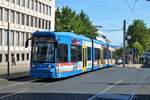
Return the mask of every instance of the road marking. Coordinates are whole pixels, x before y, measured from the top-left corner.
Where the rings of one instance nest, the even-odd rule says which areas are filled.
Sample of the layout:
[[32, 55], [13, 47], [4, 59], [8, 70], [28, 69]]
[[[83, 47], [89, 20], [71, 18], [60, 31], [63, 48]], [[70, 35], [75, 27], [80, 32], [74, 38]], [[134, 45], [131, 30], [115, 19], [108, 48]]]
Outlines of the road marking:
[[129, 100], [132, 100], [135, 95], [135, 92], [139, 89], [140, 85], [140, 84], [144, 83], [144, 81], [147, 77], [149, 73], [146, 73], [143, 79], [135, 89], [132, 93], [132, 95]]
[[96, 97], [101, 94], [103, 94], [118, 84], [124, 80], [125, 79], [122, 79], [116, 82], [112, 85], [104, 89], [102, 92], [98, 93], [91, 97], [86, 100], [92, 100]]
[[112, 88], [116, 85], [123, 81], [123, 79], [116, 82], [116, 83], [103, 90], [100, 94], [102, 94], [106, 92]]

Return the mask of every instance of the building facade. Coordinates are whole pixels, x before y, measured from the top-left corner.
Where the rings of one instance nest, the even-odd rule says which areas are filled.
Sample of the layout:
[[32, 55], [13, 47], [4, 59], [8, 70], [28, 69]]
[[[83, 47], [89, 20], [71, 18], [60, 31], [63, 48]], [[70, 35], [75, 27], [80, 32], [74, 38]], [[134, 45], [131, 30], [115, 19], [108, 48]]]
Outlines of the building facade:
[[41, 30], [42, 29], [52, 31], [54, 31], [55, 9], [55, 0], [0, 0], [0, 65], [6, 65], [7, 63], [8, 58], [7, 53], [8, 49], [7, 42], [8, 24], [9, 23], [10, 23], [9, 38], [10, 36], [9, 42], [10, 40], [10, 60], [11, 62], [11, 57], [13, 54], [15, 58], [17, 63], [23, 64], [24, 63], [28, 63], [30, 59], [30, 50], [31, 50], [30, 46], [27, 48], [25, 48], [25, 42], [27, 38], [31, 37], [31, 33], [37, 30]]

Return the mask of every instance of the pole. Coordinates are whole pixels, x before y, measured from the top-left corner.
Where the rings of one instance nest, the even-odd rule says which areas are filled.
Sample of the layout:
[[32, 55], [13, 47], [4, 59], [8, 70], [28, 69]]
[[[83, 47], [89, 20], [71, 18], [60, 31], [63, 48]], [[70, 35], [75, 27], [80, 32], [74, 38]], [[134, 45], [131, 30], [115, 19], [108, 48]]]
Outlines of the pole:
[[10, 55], [9, 57], [10, 53], [10, 49], [9, 36], [10, 27], [10, 23], [8, 21], [8, 26], [7, 39], [7, 45], [8, 49], [7, 60], [7, 74], [8, 78], [10, 74]]
[[126, 38], [126, 20], [124, 20], [123, 23], [123, 67], [125, 67], [125, 61], [126, 57], [125, 59], [126, 54], [125, 56], [126, 50], [126, 44], [125, 46]]
[[108, 62], [107, 63], [109, 67], [109, 61], [110, 57], [109, 59], [110, 55], [109, 48], [109, 43], [107, 43], [107, 57], [108, 59], [107, 60]]

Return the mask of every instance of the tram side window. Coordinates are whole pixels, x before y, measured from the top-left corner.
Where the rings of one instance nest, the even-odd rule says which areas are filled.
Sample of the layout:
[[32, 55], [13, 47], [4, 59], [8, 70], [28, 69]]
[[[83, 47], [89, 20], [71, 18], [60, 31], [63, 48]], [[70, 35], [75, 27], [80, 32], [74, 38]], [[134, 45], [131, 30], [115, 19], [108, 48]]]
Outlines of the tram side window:
[[71, 48], [71, 62], [83, 61], [82, 60], [82, 48], [83, 47], [79, 46], [72, 45]]
[[107, 48], [102, 49], [104, 50], [103, 53], [104, 60], [105, 59], [109, 58], [108, 57], [107, 52]]
[[108, 56], [110, 60], [111, 58], [111, 51], [109, 49]]
[[88, 55], [87, 53], [88, 57], [88, 60], [91, 60], [91, 47], [87, 47], [87, 49]]
[[95, 49], [95, 60], [101, 59], [100, 58], [100, 50], [96, 48]]
[[57, 62], [62, 62], [60, 63], [64, 62], [68, 62], [68, 45], [66, 44], [59, 44], [57, 51]]

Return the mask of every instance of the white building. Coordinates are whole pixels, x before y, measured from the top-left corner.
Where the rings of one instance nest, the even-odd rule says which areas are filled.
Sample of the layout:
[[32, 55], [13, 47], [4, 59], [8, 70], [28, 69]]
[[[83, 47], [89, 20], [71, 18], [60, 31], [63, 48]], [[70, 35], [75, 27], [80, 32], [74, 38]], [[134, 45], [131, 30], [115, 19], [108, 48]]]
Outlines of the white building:
[[9, 30], [10, 36], [10, 54], [15, 56], [17, 63], [25, 63], [29, 62], [30, 54], [30, 46], [29, 48], [25, 48], [25, 42], [27, 38], [31, 37], [31, 33], [37, 30], [43, 29], [47, 30], [54, 31], [54, 27], [55, 9], [55, 0], [0, 0], [0, 65], [5, 65], [7, 60], [7, 40], [8, 24], [9, 21], [10, 25], [10, 32]]
[[104, 42], [111, 42], [108, 38], [107, 39], [103, 32], [99, 31], [98, 32], [98, 37], [96, 39], [101, 41]]

